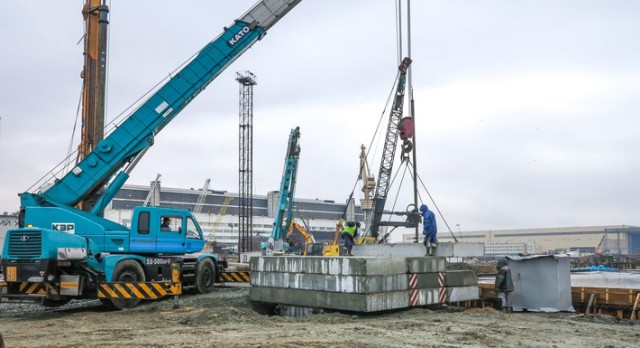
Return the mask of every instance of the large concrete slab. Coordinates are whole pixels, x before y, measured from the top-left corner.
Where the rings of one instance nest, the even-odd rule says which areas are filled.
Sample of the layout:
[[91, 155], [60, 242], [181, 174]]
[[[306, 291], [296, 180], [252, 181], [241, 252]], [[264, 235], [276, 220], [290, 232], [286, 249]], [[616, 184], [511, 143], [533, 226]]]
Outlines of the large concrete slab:
[[324, 291], [329, 292], [335, 292], [358, 293], [364, 294], [382, 292], [408, 290], [408, 274], [383, 275], [361, 276], [331, 275], [296, 273], [267, 272], [251, 272], [251, 286], [283, 288]]
[[407, 266], [404, 258], [381, 257], [350, 257], [296, 256], [264, 256], [251, 258], [250, 264], [252, 272], [280, 272], [320, 274], [343, 275], [378, 275], [403, 274], [407, 272]]
[[407, 257], [406, 260], [408, 271], [410, 273], [423, 273], [442, 272], [446, 272], [446, 259], [443, 257], [423, 257]]
[[[439, 288], [425, 288], [421, 289], [416, 289], [416, 296], [413, 302], [410, 302], [410, 306], [424, 306], [431, 305], [439, 303]], [[411, 291], [409, 291], [409, 295], [411, 299]]]
[[476, 285], [478, 284], [477, 280], [477, 276], [475, 272], [471, 270], [460, 270], [456, 271], [446, 271], [445, 285], [448, 287], [460, 287]]
[[[374, 256], [389, 257], [393, 256], [400, 257], [418, 257], [425, 256], [426, 252], [425, 246], [420, 243], [399, 243], [395, 244], [359, 245], [354, 246], [352, 253], [356, 256]], [[484, 256], [484, 243], [466, 243], [461, 242], [457, 243], [441, 243], [437, 244], [436, 252], [435, 256], [444, 257], [480, 257]]]
[[422, 244], [414, 243], [399, 243], [395, 244], [386, 244], [364, 245], [355, 245], [351, 253], [356, 256], [368, 256], [391, 257], [421, 257], [426, 255], [426, 249]]
[[484, 243], [461, 243], [438, 243], [436, 250], [436, 256], [445, 257], [484, 257]]
[[476, 286], [456, 287], [447, 287], [447, 296], [448, 302], [456, 302], [461, 301], [476, 300], [480, 298], [479, 293], [479, 288], [476, 284]]
[[266, 287], [252, 287], [250, 290], [250, 299], [256, 301], [285, 304], [298, 306], [333, 309], [345, 311], [364, 312], [373, 312], [405, 308], [409, 307], [409, 291], [400, 291], [369, 294], [362, 294], [329, 292], [310, 290], [293, 289]]

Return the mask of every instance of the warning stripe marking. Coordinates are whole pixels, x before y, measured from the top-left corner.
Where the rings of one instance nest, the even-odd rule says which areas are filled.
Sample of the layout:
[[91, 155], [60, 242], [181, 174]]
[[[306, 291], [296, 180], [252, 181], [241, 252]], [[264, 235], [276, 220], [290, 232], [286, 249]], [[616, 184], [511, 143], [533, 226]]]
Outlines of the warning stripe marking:
[[115, 290], [119, 293], [120, 297], [129, 298], [133, 297], [130, 295], [128, 291], [126, 291], [122, 284], [115, 284], [114, 286]]
[[438, 287], [445, 287], [446, 283], [446, 273], [444, 272], [439, 272], [438, 275]]
[[98, 290], [98, 298], [114, 298], [137, 299], [157, 299], [169, 295], [180, 295], [182, 292], [182, 288], [180, 283], [157, 283], [154, 282], [150, 283], [109, 283], [101, 284]]
[[140, 284], [141, 289], [143, 290], [148, 297], [154, 299], [158, 298], [158, 297], [147, 284]]
[[223, 282], [250, 282], [250, 272], [224, 272], [220, 273], [220, 281]]
[[417, 275], [415, 274], [410, 274], [409, 277], [409, 287], [412, 289], [416, 289], [417, 287]]
[[127, 284], [125, 285], [129, 288], [130, 292], [131, 293], [137, 298], [144, 298], [145, 296], [132, 284]]
[[165, 296], [167, 294], [165, 290], [164, 290], [160, 284], [154, 283], [152, 285], [156, 290], [157, 291], [163, 296]]
[[32, 295], [34, 294], [41, 295], [45, 295], [46, 293], [45, 288], [43, 283], [39, 283], [21, 282], [19, 286], [19, 292]]
[[447, 290], [445, 286], [446, 284], [446, 274], [445, 272], [442, 272], [438, 273], [438, 282], [439, 290], [438, 299], [440, 304], [447, 302]]

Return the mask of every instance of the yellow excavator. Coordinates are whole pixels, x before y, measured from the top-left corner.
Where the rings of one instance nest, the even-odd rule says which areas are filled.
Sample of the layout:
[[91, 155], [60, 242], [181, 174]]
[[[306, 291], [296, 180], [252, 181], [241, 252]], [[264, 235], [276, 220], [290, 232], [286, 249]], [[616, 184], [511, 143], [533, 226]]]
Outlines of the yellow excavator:
[[303, 227], [292, 220], [289, 229], [287, 236], [288, 241], [292, 235], [294, 231], [298, 231], [305, 239], [305, 247], [303, 252], [303, 256], [323, 256], [323, 244], [316, 241], [314, 237], [311, 232], [309, 232]]
[[[324, 256], [339, 256], [344, 255], [347, 251], [342, 251], [343, 249], [342, 245], [338, 241], [342, 233], [344, 226], [345, 221], [342, 219], [340, 219], [336, 226], [336, 228], [333, 241], [324, 246], [323, 253]], [[369, 236], [357, 236], [354, 241], [356, 245], [369, 244], [377, 244], [378, 242], [376, 238]]]

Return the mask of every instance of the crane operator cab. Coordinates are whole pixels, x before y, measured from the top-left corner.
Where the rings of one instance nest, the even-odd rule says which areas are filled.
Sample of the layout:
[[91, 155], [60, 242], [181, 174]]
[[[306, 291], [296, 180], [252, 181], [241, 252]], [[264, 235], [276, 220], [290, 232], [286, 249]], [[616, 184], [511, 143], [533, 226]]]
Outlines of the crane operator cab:
[[137, 207], [133, 213], [130, 237], [130, 248], [132, 252], [155, 253], [192, 253], [201, 251], [205, 243], [201, 229], [194, 217], [190, 212], [181, 210], [164, 208], [150, 207]]

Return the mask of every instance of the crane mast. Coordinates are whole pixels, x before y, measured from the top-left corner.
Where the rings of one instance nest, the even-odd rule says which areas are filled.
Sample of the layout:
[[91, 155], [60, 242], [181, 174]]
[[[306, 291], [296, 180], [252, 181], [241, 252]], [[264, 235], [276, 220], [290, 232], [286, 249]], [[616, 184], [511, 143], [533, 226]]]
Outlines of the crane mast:
[[366, 159], [366, 154], [365, 147], [363, 144], [361, 147], [360, 162], [360, 171], [359, 178], [362, 182], [363, 199], [361, 199], [361, 208], [365, 213], [368, 218], [373, 208], [373, 192], [376, 187], [376, 183], [374, 177], [370, 175], [370, 171]]
[[296, 179], [300, 149], [299, 141], [300, 133], [299, 126], [291, 130], [288, 143], [283, 172], [280, 187], [278, 205], [275, 215], [272, 233], [267, 243], [267, 252], [282, 252], [284, 248], [284, 231], [289, 228], [292, 222], [294, 198]]
[[[79, 162], [91, 153], [104, 136], [106, 81], [107, 49], [107, 28], [109, 23], [108, 18], [109, 9], [104, 0], [86, 0], [82, 12], [85, 23], [84, 52], [84, 64], [81, 76], [83, 80], [82, 105], [82, 122], [80, 143], [78, 147], [77, 160]], [[79, 208], [86, 211], [90, 210], [97, 199], [100, 186], [80, 201]]]
[[396, 86], [395, 95], [390, 113], [381, 162], [375, 194], [373, 200], [373, 214], [367, 220], [366, 228], [373, 238], [378, 238], [380, 224], [389, 189], [399, 132], [398, 128], [403, 113], [403, 109], [407, 71], [412, 61], [406, 56], [398, 68], [399, 70]]

